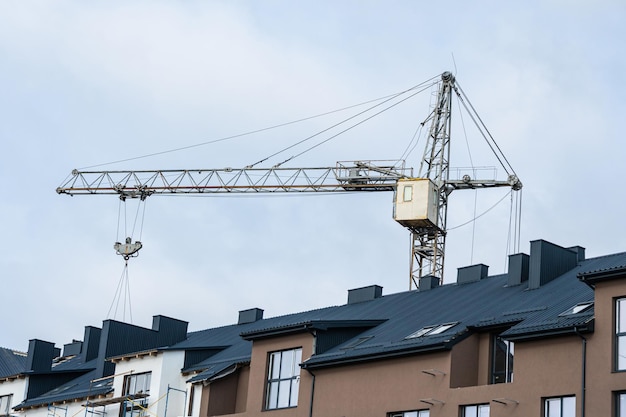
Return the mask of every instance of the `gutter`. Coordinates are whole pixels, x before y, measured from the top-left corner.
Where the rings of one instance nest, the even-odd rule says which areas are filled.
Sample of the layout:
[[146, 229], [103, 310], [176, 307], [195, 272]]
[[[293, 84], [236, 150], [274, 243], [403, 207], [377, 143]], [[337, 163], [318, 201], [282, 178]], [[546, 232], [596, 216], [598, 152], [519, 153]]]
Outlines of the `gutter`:
[[589, 333], [594, 331], [594, 321], [592, 315], [587, 322], [582, 326], [565, 327], [558, 329], [544, 329], [536, 331], [530, 331], [522, 333], [512, 334], [502, 334], [506, 339], [514, 342], [532, 340], [540, 339], [559, 336], [574, 335], [580, 335], [581, 332]]
[[383, 359], [387, 359], [407, 356], [420, 353], [426, 353], [451, 349], [454, 344], [449, 341], [446, 341], [424, 347], [404, 349], [388, 352], [378, 352], [364, 355], [349, 357], [348, 358], [341, 356], [324, 360], [321, 359], [318, 361], [311, 363], [307, 361], [302, 363], [301, 367], [307, 370], [315, 369], [359, 363]]

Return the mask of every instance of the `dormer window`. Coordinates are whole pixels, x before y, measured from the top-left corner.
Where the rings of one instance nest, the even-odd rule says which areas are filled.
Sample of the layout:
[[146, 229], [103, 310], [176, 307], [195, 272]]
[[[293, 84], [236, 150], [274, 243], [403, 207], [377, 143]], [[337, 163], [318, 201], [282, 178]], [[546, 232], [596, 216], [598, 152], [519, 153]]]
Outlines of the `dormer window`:
[[453, 322], [449, 323], [443, 324], [438, 325], [426, 326], [406, 337], [405, 339], [411, 339], [420, 337], [440, 334], [445, 332], [459, 323], [457, 322]]

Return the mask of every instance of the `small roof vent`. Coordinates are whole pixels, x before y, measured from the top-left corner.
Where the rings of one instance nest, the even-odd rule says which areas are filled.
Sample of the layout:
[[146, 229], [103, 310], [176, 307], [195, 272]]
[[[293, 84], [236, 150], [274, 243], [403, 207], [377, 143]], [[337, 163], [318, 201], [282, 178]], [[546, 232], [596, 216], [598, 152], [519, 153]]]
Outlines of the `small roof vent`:
[[259, 308], [254, 308], [240, 311], [239, 312], [238, 324], [252, 323], [262, 319], [264, 310]]
[[361, 302], [370, 301], [382, 297], [382, 287], [377, 285], [372, 285], [370, 286], [348, 290], [348, 304], [352, 304]]
[[438, 287], [440, 284], [440, 279], [432, 275], [427, 275], [419, 278], [419, 283], [418, 288], [420, 291], [424, 291], [432, 289]]

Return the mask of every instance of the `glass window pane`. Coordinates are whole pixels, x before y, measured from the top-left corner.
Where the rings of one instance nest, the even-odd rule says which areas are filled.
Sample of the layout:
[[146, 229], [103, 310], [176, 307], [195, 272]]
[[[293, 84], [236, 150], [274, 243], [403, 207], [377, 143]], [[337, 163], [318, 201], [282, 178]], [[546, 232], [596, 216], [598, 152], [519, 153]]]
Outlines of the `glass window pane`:
[[280, 376], [281, 379], [286, 378], [293, 376], [294, 355], [294, 351], [287, 351], [282, 353], [281, 361]]
[[403, 413], [403, 417], [421, 417], [419, 416], [417, 411], [409, 411], [411, 412], [407, 412]]
[[560, 412], [560, 406], [561, 404], [560, 399], [556, 398], [552, 399], [547, 399], [545, 402], [545, 417], [561, 417]]
[[413, 189], [412, 185], [408, 185], [403, 188], [403, 200], [404, 202], [408, 202], [412, 201], [412, 193]]
[[272, 409], [277, 407], [278, 389], [278, 382], [272, 382], [274, 383], [270, 383], [268, 393], [268, 400], [267, 407], [268, 409]]
[[478, 417], [478, 413], [477, 406], [466, 406], [464, 409], [464, 417]]
[[429, 410], [423, 410], [419, 412], [419, 417], [430, 417], [430, 413]]
[[298, 377], [291, 380], [291, 388], [289, 405], [292, 406], [297, 406], [298, 402], [299, 385], [300, 379], [299, 377]]
[[622, 337], [618, 337], [617, 344], [617, 369], [620, 370], [626, 370], [626, 336], [620, 336]]
[[136, 377], [131, 375], [131, 376], [128, 377], [128, 387], [127, 394], [134, 394], [136, 391]]
[[270, 359], [270, 372], [269, 379], [274, 379], [278, 378], [279, 374], [280, 366], [280, 352], [276, 352], [271, 354]]
[[479, 414], [478, 412], [479, 417], [489, 417], [490, 411], [490, 406], [488, 405], [482, 405], [480, 406], [479, 407]]
[[300, 375], [300, 364], [302, 361], [302, 349], [296, 349], [295, 354], [294, 372], [294, 376], [296, 376]]
[[626, 417], [626, 394], [623, 393], [619, 395], [619, 412], [618, 416], [621, 417]]
[[618, 300], [617, 301], [617, 331], [618, 333], [622, 333], [626, 332], [626, 299], [620, 299]]
[[576, 404], [575, 397], [565, 397], [564, 399], [563, 397], [562, 412], [562, 416], [560, 417], [575, 417], [575, 412]]
[[278, 401], [277, 408], [284, 408], [289, 406], [290, 394], [290, 380], [283, 380], [278, 382], [279, 385], [278, 390]]

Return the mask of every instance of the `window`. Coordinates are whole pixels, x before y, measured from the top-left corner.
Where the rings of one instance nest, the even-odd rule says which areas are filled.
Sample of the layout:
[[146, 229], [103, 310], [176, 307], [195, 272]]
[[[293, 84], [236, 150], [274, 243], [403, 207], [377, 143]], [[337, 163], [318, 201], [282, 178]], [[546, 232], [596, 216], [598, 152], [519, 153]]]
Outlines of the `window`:
[[280, 351], [271, 353], [269, 357], [269, 362], [268, 377], [266, 399], [266, 409], [273, 409], [293, 407], [297, 406], [300, 377], [300, 366], [302, 354], [302, 348]]
[[618, 417], [626, 417], [626, 393], [622, 392], [620, 392], [615, 395], [616, 400], [616, 404], [615, 409], [616, 409], [615, 416]]
[[413, 188], [412, 185], [408, 185], [403, 187], [403, 200], [404, 202], [408, 202], [412, 201]]
[[440, 334], [446, 331], [455, 326], [459, 322], [452, 322], [454, 323], [449, 323], [438, 325], [426, 326], [415, 332], [406, 337], [405, 339], [409, 339], [429, 335], [435, 335]]
[[576, 405], [575, 396], [568, 396], [566, 397], [560, 397], [548, 398], [544, 399], [544, 417], [575, 417], [576, 411]]
[[8, 395], [0, 396], [0, 416], [6, 416], [10, 415], [11, 406], [12, 394]]
[[416, 411], [394, 412], [387, 415], [390, 417], [430, 417], [430, 413], [429, 410], [418, 410]]
[[144, 373], [132, 374], [124, 376], [123, 395], [128, 397], [120, 408], [119, 413], [119, 417], [142, 417], [147, 415], [147, 411], [148, 401], [147, 396], [149, 395], [150, 389], [151, 372]]
[[480, 404], [476, 405], [472, 405], [462, 406], [462, 410], [461, 417], [489, 417], [490, 413], [490, 408], [489, 404]]
[[147, 372], [145, 373], [131, 374], [126, 376], [124, 382], [124, 395], [149, 394], [150, 390], [150, 386], [151, 372]]
[[491, 380], [491, 384], [504, 383], [509, 383], [513, 381], [513, 370], [514, 348], [514, 342], [508, 341], [497, 335], [492, 335], [492, 342], [491, 353], [492, 357]]
[[564, 316], [576, 314], [586, 311], [591, 308], [594, 304], [593, 302], [586, 302], [584, 303], [579, 303], [565, 311], [560, 314], [559, 316]]
[[626, 370], [626, 298], [621, 298], [616, 300], [615, 317], [616, 326], [615, 341], [615, 369], [619, 371]]

